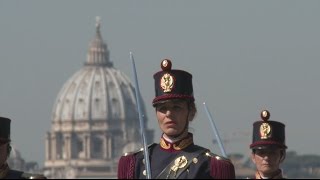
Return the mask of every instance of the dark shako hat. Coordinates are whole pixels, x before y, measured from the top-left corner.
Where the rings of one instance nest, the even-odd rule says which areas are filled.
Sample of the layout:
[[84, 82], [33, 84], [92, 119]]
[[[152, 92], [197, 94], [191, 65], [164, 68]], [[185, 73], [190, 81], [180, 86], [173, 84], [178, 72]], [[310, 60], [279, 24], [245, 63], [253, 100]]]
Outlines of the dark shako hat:
[[191, 74], [187, 72], [182, 70], [172, 69], [172, 64], [171, 60], [167, 59], [165, 59], [161, 61], [161, 65], [162, 71], [160, 71], [154, 74], [155, 86], [155, 97], [153, 100], [153, 106], [154, 106], [158, 103], [165, 100], [176, 99], [185, 99], [189, 100], [193, 102], [194, 101], [193, 90], [192, 80], [192, 76]]
[[253, 130], [252, 143], [250, 146], [251, 149], [260, 149], [273, 148], [277, 148], [286, 149], [287, 147], [285, 144], [285, 126], [283, 123], [275, 121], [269, 120], [270, 116], [270, 114], [268, 110], [264, 110], [261, 112], [261, 116], [262, 120], [254, 122], [253, 126]]
[[9, 118], [1, 117], [0, 118], [0, 140], [10, 140], [10, 126], [11, 120]]

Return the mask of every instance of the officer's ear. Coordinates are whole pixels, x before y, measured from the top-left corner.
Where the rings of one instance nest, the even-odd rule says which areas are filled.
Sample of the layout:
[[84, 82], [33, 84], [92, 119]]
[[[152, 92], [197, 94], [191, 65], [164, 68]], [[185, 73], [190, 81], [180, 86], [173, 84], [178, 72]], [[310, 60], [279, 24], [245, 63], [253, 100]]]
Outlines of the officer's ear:
[[251, 153], [251, 159], [254, 164], [256, 164], [255, 157], [255, 150], [253, 149]]
[[9, 157], [11, 152], [12, 148], [10, 144], [8, 144], [7, 149], [7, 157]]
[[286, 156], [286, 151], [287, 150], [284, 149], [280, 150], [280, 163], [281, 163], [285, 160]]
[[195, 114], [196, 114], [194, 110], [192, 108], [189, 114], [189, 119], [187, 120], [191, 121], [195, 118]]
[[188, 100], [187, 106], [188, 104], [189, 115], [188, 120], [191, 121], [194, 119], [197, 112], [197, 110], [194, 102], [189, 102]]

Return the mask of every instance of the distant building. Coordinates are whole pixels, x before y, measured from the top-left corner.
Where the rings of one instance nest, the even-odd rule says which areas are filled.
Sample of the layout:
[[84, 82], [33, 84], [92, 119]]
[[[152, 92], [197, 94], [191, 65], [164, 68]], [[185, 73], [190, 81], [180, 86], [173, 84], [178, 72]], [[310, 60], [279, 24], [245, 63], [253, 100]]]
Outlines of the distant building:
[[20, 152], [12, 145], [12, 147], [10, 155], [7, 161], [9, 166], [11, 169], [23, 171], [31, 173], [40, 173], [42, 170], [39, 169], [39, 167], [38, 163], [33, 161], [34, 162], [26, 162], [24, 158], [22, 157]]
[[21, 157], [21, 153], [15, 148], [11, 145], [12, 147], [10, 154], [10, 155], [7, 162], [8, 162], [9, 167], [12, 169], [21, 170], [19, 171], [24, 171], [25, 169], [25, 160]]
[[[142, 147], [140, 137], [140, 128], [135, 95], [135, 90], [129, 78], [122, 72], [113, 67], [113, 63], [109, 60], [109, 51], [101, 36], [100, 29], [100, 21], [97, 21], [95, 38], [90, 42], [87, 58], [83, 68], [77, 72], [65, 83], [56, 99], [53, 110], [51, 131], [47, 133], [45, 142], [46, 146], [45, 172], [43, 173], [49, 178], [115, 178], [117, 171], [117, 165], [119, 158], [124, 152], [136, 150]], [[146, 135], [148, 143], [152, 142], [154, 134], [153, 130], [146, 129]], [[144, 104], [141, 106], [143, 114], [146, 115]], [[144, 116], [145, 126], [147, 129], [147, 117]]]

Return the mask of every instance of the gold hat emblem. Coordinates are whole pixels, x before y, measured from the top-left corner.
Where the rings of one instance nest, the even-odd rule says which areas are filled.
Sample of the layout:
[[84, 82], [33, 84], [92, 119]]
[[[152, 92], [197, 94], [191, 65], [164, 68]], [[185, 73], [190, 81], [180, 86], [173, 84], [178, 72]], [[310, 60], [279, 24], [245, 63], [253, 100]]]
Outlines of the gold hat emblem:
[[261, 139], [267, 139], [271, 137], [271, 128], [269, 124], [267, 123], [262, 123], [260, 126], [260, 135]]
[[163, 89], [163, 92], [171, 92], [174, 85], [174, 81], [173, 76], [172, 76], [168, 73], [167, 73], [162, 76], [160, 84], [162, 89]]

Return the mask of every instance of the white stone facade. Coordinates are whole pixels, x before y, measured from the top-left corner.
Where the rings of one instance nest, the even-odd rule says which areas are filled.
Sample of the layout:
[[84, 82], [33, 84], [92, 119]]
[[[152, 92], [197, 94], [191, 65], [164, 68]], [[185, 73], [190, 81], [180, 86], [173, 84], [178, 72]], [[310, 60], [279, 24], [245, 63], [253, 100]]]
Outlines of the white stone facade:
[[[63, 86], [55, 102], [52, 114], [52, 124], [51, 131], [46, 134], [46, 146], [45, 175], [51, 178], [115, 178], [117, 171], [117, 163], [121, 155], [126, 151], [141, 147], [139, 118], [138, 114], [134, 88], [128, 77], [122, 72], [113, 67], [113, 65], [109, 59], [109, 51], [100, 34], [100, 22], [97, 22], [96, 35], [89, 45], [88, 56], [83, 68], [74, 74]], [[153, 130], [146, 129], [146, 135], [148, 143], [153, 140]], [[142, 108], [144, 115], [145, 113], [144, 104]], [[147, 123], [147, 117], [144, 122]]]

